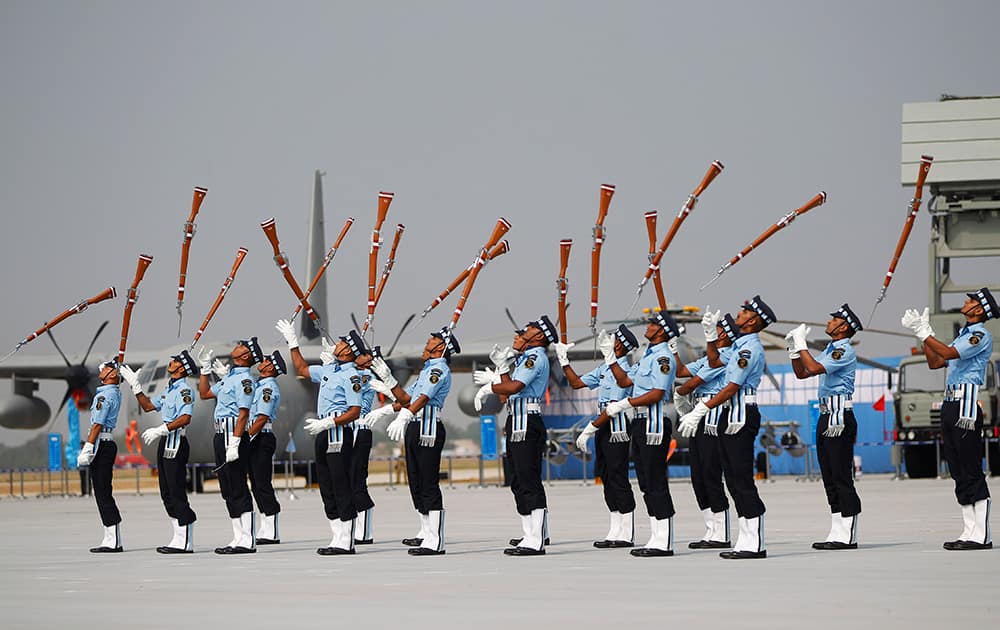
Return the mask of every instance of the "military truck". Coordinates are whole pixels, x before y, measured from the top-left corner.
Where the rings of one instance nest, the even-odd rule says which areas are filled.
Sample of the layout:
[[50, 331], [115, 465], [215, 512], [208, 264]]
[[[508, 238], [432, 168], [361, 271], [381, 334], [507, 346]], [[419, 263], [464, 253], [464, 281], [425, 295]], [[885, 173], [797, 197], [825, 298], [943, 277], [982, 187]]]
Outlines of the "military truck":
[[[1000, 97], [957, 97], [944, 95], [939, 102], [903, 104], [901, 179], [903, 186], [914, 186], [921, 154], [935, 157], [927, 181], [931, 195], [926, 208], [931, 216], [929, 294], [931, 321], [937, 338], [947, 343], [957, 335], [965, 320], [958, 310], [966, 294], [987, 285], [995, 295], [1000, 295], [1000, 196], [1000, 110]], [[901, 450], [909, 477], [936, 476], [940, 463], [935, 442], [940, 441], [940, 410], [947, 369], [929, 370], [922, 352], [901, 360], [897, 394], [894, 400], [896, 423], [894, 438]], [[984, 414], [984, 434], [988, 439], [1000, 436], [998, 401], [1000, 386], [1000, 320], [993, 319], [987, 325], [994, 338], [994, 349], [979, 398]], [[961, 285], [951, 279], [953, 260], [962, 259], [964, 270], [979, 279]], [[1000, 455], [996, 442], [987, 442], [991, 473], [1000, 475]]]

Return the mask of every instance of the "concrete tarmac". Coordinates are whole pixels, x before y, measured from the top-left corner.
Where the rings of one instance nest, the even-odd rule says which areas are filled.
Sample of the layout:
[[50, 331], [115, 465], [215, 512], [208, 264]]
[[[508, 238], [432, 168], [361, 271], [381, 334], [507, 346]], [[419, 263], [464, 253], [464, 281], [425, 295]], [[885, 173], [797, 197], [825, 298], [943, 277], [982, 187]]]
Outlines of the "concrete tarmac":
[[[689, 551], [686, 543], [701, 536], [704, 526], [686, 479], [670, 482], [676, 508], [676, 557], [636, 559], [625, 550], [598, 550], [591, 544], [608, 530], [601, 486], [559, 481], [548, 488], [552, 542], [545, 557], [513, 558], [502, 555], [507, 539], [521, 532], [508, 488], [458, 486], [444, 490], [447, 513], [447, 556], [410, 558], [398, 540], [415, 534], [419, 526], [406, 489], [374, 488], [376, 545], [358, 547], [357, 556], [320, 557], [314, 549], [328, 544], [330, 535], [317, 491], [297, 490], [295, 501], [282, 489], [281, 546], [261, 547], [256, 555], [218, 556], [211, 549], [228, 543], [232, 530], [219, 494], [194, 495], [196, 554], [179, 556], [158, 555], [153, 549], [170, 541], [170, 526], [157, 495], [120, 495], [126, 553], [98, 555], [88, 553], [101, 539], [100, 522], [92, 498], [5, 499], [0, 502], [0, 597], [4, 628], [246, 628], [359, 627], [434, 628], [601, 627], [792, 628], [876, 628], [989, 627], [997, 621], [996, 581], [1000, 578], [1000, 551], [946, 552], [940, 543], [956, 538], [963, 527], [950, 480], [891, 480], [885, 476], [866, 476], [858, 483], [863, 502], [858, 551], [812, 551], [810, 543], [825, 538], [830, 520], [821, 483], [782, 478], [773, 483], [758, 482], [767, 508], [767, 560], [726, 561], [712, 551]], [[637, 543], [645, 542], [650, 529], [637, 487]]]

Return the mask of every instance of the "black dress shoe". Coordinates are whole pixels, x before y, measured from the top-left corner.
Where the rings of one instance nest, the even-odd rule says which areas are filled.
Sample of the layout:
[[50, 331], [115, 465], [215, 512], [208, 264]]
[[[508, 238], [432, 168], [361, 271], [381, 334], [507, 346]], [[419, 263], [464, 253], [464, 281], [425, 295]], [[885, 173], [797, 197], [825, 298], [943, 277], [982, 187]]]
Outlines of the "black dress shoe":
[[834, 541], [825, 541], [823, 542], [815, 542], [812, 544], [812, 548], [818, 550], [840, 550], [857, 549], [858, 545], [855, 543], [846, 543]]
[[334, 555], [352, 555], [356, 553], [355, 549], [346, 549], [334, 547], [326, 547], [317, 549], [317, 554], [327, 556]]
[[369, 545], [374, 544], [374, 540], [372, 539], [366, 539], [358, 540], [360, 539], [355, 539], [354, 543], [356, 544], [354, 545]]
[[767, 558], [766, 550], [758, 552], [746, 551], [729, 551], [720, 553], [720, 557], [726, 559], [754, 559]]
[[731, 548], [731, 543], [722, 541], [699, 540], [691, 542], [687, 545], [691, 549], [727, 549]]
[[445, 555], [445, 550], [439, 551], [427, 548], [421, 547], [416, 547], [408, 550], [408, 554], [414, 556]]
[[176, 548], [168, 546], [161, 546], [156, 548], [156, 552], [163, 554], [180, 554], [193, 553], [193, 550], [188, 550], [180, 548]]
[[90, 548], [90, 553], [118, 553], [123, 552], [123, 548], [119, 546], [120, 547], [112, 547], [100, 546], [98, 547]]
[[505, 549], [503, 554], [511, 556], [530, 556], [545, 555], [546, 552], [543, 545], [542, 549], [537, 550], [526, 547], [516, 546], [516, 547]]
[[673, 550], [664, 550], [652, 548], [642, 547], [643, 548], [631, 549], [630, 554], [635, 557], [667, 557], [675, 555]]
[[406, 538], [401, 541], [403, 545], [411, 547], [418, 547], [423, 543], [423, 538], [415, 537], [411, 538]]
[[214, 553], [222, 555], [229, 554], [231, 549], [233, 549], [233, 547], [229, 546], [225, 546], [223, 547], [219, 547], [214, 549]]
[[250, 548], [238, 546], [228, 547], [222, 548], [221, 553], [217, 548], [216, 553], [220, 553], [226, 555], [251, 554], [256, 553], [256, 548]]
[[[524, 538], [513, 538], [509, 540], [509, 544], [511, 547], [515, 547], [519, 546], [523, 539]], [[550, 544], [550, 539], [545, 537], [544, 542], [546, 546]]]
[[956, 540], [952, 541], [948, 541], [943, 543], [943, 548], [946, 550], [958, 550], [958, 545], [960, 545], [962, 541], [960, 540]]
[[963, 541], [955, 541], [955, 545], [948, 550], [987, 550], [992, 549], [993, 546], [991, 542], [985, 543], [979, 543], [971, 541]]
[[275, 545], [280, 544], [280, 539], [276, 539], [258, 538], [257, 541], [257, 545]]
[[628, 541], [614, 540], [600, 540], [593, 543], [594, 547], [602, 549], [613, 548], [630, 548], [634, 546], [634, 543]]

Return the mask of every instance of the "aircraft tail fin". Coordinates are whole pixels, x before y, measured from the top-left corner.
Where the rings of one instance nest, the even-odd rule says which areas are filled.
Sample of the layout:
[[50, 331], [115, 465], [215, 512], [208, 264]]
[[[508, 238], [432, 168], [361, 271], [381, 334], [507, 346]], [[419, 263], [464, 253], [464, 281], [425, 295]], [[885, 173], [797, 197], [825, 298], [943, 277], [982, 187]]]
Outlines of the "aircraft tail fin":
[[[308, 282], [312, 279], [322, 265], [326, 253], [322, 178], [325, 173], [319, 170], [315, 170], [313, 205], [310, 215], [307, 242], [306, 274], [302, 277]], [[326, 322], [327, 306], [326, 283], [325, 276], [312, 291], [309, 300], [326, 327], [330, 325]], [[300, 335], [306, 340], [317, 340], [321, 334], [311, 319], [303, 314], [300, 318]]]

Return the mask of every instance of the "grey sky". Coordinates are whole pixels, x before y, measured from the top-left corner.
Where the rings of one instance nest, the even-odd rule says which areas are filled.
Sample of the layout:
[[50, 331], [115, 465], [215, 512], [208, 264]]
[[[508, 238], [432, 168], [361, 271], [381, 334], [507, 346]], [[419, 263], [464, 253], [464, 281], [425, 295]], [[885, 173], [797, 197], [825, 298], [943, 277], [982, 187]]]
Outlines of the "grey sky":
[[[129, 348], [148, 349], [176, 342], [175, 297], [181, 229], [195, 184], [209, 187], [191, 254], [183, 337], [189, 339], [215, 296], [239, 245], [251, 251], [208, 337], [233, 338], [254, 334], [274, 342], [273, 321], [295, 305], [274, 265], [258, 221], [273, 215], [301, 282], [313, 169], [325, 169], [327, 242], [350, 213], [357, 221], [329, 275], [332, 329], [347, 329], [349, 310], [364, 311], [368, 239], [379, 189], [397, 193], [386, 225], [407, 225], [396, 268], [380, 308], [380, 340], [393, 335], [406, 314], [420, 311], [471, 258], [500, 214], [511, 220], [511, 253], [485, 271], [459, 328], [463, 341], [509, 332], [505, 304], [522, 320], [554, 310], [559, 238], [574, 238], [570, 272], [571, 323], [583, 329], [589, 317], [589, 248], [600, 183], [616, 184], [602, 266], [601, 317], [623, 316], [645, 264], [644, 210], [659, 209], [661, 234], [713, 158], [726, 164], [663, 260], [669, 301], [731, 308], [759, 291], [783, 318], [819, 319], [845, 299], [868, 315], [912, 194], [899, 185], [901, 103], [934, 100], [941, 94], [998, 94], [997, 2], [587, 2], [254, 3], [6, 2], [0, 6], [0, 84], [4, 86], [0, 163], [0, 283], [7, 300], [2, 347], [11, 346], [51, 315], [110, 284], [127, 289], [139, 251], [155, 255], [135, 311]], [[876, 326], [896, 328], [902, 308], [926, 303], [927, 215], [922, 213]], [[115, 352], [122, 298], [67, 321], [56, 333], [68, 353], [82, 350], [100, 321], [113, 321], [97, 349], [103, 358]], [[699, 294], [717, 267], [773, 222], [823, 189], [830, 198]], [[861, 351], [884, 354], [902, 352], [907, 343], [869, 337]], [[451, 312], [443, 307], [429, 323], [412, 328], [403, 341], [418, 343]], [[51, 345], [42, 339], [21, 352], [50, 353]]]

